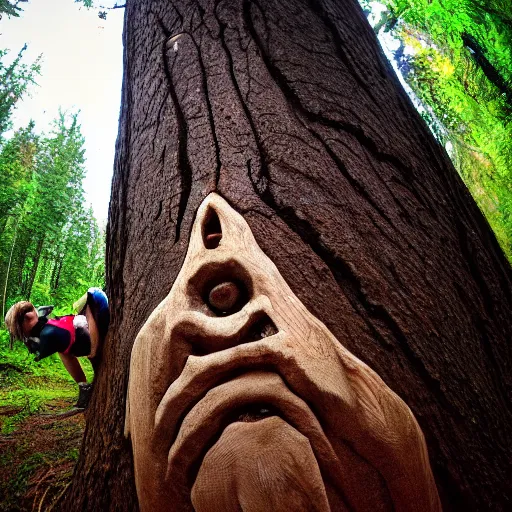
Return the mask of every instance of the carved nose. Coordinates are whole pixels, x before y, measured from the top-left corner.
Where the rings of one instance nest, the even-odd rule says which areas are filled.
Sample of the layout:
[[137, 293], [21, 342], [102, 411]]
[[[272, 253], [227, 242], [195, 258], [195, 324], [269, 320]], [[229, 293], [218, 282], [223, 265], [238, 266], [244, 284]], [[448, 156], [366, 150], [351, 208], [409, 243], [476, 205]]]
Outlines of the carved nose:
[[263, 270], [255, 265], [260, 257], [254, 240], [243, 218], [216, 194], [212, 194], [204, 200], [198, 211], [192, 230], [189, 248], [183, 270], [187, 280], [186, 292], [189, 311], [183, 317], [178, 336], [188, 337], [188, 341], [194, 348], [193, 352], [197, 355], [214, 352], [237, 345], [252, 342], [277, 333], [277, 329], [270, 316], [272, 312], [266, 307], [265, 293], [255, 293], [254, 284], [256, 280], [263, 281], [255, 275]]
[[238, 214], [227, 205], [220, 201], [218, 196], [212, 194], [205, 199], [199, 210], [192, 232], [189, 251], [194, 255], [192, 259], [200, 262], [189, 281], [188, 291], [198, 291], [203, 303], [208, 307], [210, 312], [219, 317], [229, 316], [241, 310], [251, 297], [251, 281], [242, 265], [235, 259], [242, 245], [238, 239], [241, 232], [233, 229], [231, 224]]
[[209, 207], [203, 220], [203, 228], [202, 230], [204, 245], [207, 249], [214, 249], [218, 247], [220, 242], [222, 238], [222, 230], [219, 218], [217, 213], [213, 207]]

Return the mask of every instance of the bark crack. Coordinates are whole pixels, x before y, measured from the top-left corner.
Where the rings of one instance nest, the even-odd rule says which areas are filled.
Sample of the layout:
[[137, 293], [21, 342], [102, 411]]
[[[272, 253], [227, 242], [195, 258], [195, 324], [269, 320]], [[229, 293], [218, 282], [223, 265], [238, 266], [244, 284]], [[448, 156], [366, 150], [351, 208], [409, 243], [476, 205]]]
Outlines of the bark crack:
[[235, 89], [236, 93], [249, 124], [253, 135], [257, 150], [260, 156], [260, 176], [257, 182], [254, 182], [252, 172], [248, 173], [255, 191], [260, 197], [269, 186], [269, 174], [267, 161], [264, 148], [251, 113], [245, 101], [237, 79], [234, 64], [233, 57], [225, 39], [225, 32], [227, 25], [221, 21], [217, 11], [219, 3], [217, 3], [214, 10], [214, 15], [219, 25], [219, 35], [222, 47], [228, 60], [229, 70], [230, 76]]
[[172, 74], [172, 70], [169, 66], [167, 51], [167, 45], [169, 40], [172, 36], [166, 29], [161, 20], [159, 19], [159, 23], [166, 38], [162, 44], [162, 57], [164, 66], [164, 70], [167, 80], [168, 90], [173, 103], [176, 117], [178, 133], [178, 169], [181, 181], [181, 192], [175, 230], [175, 244], [179, 241], [181, 233], [181, 228], [191, 191], [192, 185], [192, 171], [187, 151], [188, 141], [188, 124], [180, 104], [173, 81]]
[[[283, 91], [283, 95], [290, 105], [292, 110], [300, 113], [307, 120], [338, 131], [345, 132], [351, 135], [379, 161], [388, 163], [398, 170], [408, 182], [413, 179], [410, 167], [405, 164], [397, 157], [380, 150], [374, 140], [369, 137], [360, 126], [353, 125], [353, 124], [331, 119], [320, 113], [312, 112], [303, 105], [301, 100], [290, 85], [287, 79], [281, 71], [275, 64], [264, 48], [261, 40], [253, 24], [251, 14], [251, 5], [256, 5], [261, 12], [261, 7], [256, 0], [250, 1], [244, 0], [243, 7], [244, 20], [248, 30], [258, 49], [261, 57], [270, 75], [279, 88]], [[436, 218], [436, 212], [415, 192], [415, 196], [420, 204], [431, 214], [433, 218]]]
[[[217, 137], [212, 105], [209, 93], [207, 73], [200, 46], [193, 37], [190, 38], [196, 49], [198, 56], [198, 62], [201, 73], [201, 79], [204, 92], [207, 109], [207, 115], [214, 144], [215, 150], [216, 165], [215, 178], [215, 187], [217, 188], [220, 179], [221, 163], [219, 142]], [[204, 18], [204, 11], [200, 5], [197, 5], [201, 20]], [[208, 30], [206, 26], [203, 22], [202, 25]]]

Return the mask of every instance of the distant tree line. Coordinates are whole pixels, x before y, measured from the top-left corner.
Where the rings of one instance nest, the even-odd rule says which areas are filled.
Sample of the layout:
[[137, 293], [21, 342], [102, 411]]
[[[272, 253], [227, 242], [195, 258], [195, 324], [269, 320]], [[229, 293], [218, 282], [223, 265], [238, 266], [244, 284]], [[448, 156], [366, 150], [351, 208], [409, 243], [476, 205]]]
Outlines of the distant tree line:
[[4, 64], [8, 57], [8, 51], [0, 51], [0, 296], [3, 314], [11, 304], [19, 300], [29, 300], [37, 305], [53, 303], [62, 311], [70, 309], [73, 302], [90, 286], [104, 286], [104, 230], [98, 225], [91, 208], [85, 204], [82, 182], [85, 174], [84, 140], [76, 113], [59, 112], [48, 133], [38, 134], [33, 120], [25, 127], [12, 131], [12, 116], [15, 106], [40, 71], [38, 62], [28, 65], [22, 62], [23, 49], [9, 66]]

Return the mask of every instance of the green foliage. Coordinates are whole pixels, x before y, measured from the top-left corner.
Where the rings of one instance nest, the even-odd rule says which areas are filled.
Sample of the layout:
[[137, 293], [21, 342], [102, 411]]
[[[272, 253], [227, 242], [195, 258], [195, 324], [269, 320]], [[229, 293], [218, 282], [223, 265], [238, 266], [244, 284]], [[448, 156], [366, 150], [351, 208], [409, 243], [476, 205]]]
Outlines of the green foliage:
[[[34, 362], [34, 356], [29, 353], [20, 341], [15, 344], [13, 350], [9, 349], [9, 336], [7, 331], [0, 329], [0, 408], [8, 406], [16, 409], [16, 413], [8, 417], [2, 424], [2, 434], [10, 433], [29, 415], [42, 411], [51, 400], [60, 399], [71, 401], [76, 400], [78, 392], [76, 384], [65, 369], [57, 353], [37, 363]], [[83, 357], [81, 363], [88, 380], [92, 380], [93, 372], [90, 362]]]
[[3, 14], [7, 14], [10, 18], [11, 16], [18, 17], [21, 10], [21, 8], [17, 5], [21, 2], [25, 2], [28, 0], [19, 0], [15, 3], [13, 3], [8, 0], [0, 0], [0, 20]]
[[3, 234], [7, 221], [10, 217], [16, 214], [19, 206], [24, 204], [31, 191], [32, 183], [32, 177], [35, 166], [35, 158], [38, 148], [38, 138], [34, 133], [34, 124], [30, 123], [28, 127], [23, 129], [18, 130], [12, 138], [5, 142], [0, 153], [0, 179], [2, 186], [0, 190], [0, 235]]
[[23, 54], [27, 47], [26, 44], [20, 51], [12, 63], [6, 65], [4, 63], [8, 54], [8, 50], [0, 50], [0, 137], [11, 128], [11, 123], [10, 119], [16, 104], [26, 91], [28, 86], [35, 83], [35, 78], [40, 72], [39, 58], [32, 65], [28, 65], [22, 62]]
[[84, 141], [78, 121], [78, 114], [67, 114], [60, 112], [49, 135], [34, 136], [33, 125], [19, 131], [0, 148], [0, 180], [7, 185], [0, 194], [0, 231], [3, 235], [0, 240], [0, 283], [7, 284], [6, 308], [18, 300], [29, 300], [38, 305], [53, 303], [70, 313], [72, 303], [91, 286], [103, 287], [104, 263], [104, 233], [99, 227], [90, 208], [84, 205], [82, 182], [84, 175]]
[[389, 0], [376, 3], [363, 0], [362, 5], [367, 9], [378, 4], [385, 7], [374, 28], [378, 32], [389, 33], [401, 43], [395, 54], [396, 64], [404, 78], [424, 107], [422, 114], [437, 138], [448, 147], [454, 164], [494, 230], [503, 250], [512, 262], [512, 3], [507, 0]]
[[[72, 304], [91, 286], [104, 286], [104, 231], [99, 227], [90, 207], [85, 206], [82, 183], [85, 172], [84, 140], [78, 120], [78, 113], [59, 113], [49, 133], [36, 136], [34, 122], [18, 130], [9, 138], [0, 139], [0, 291], [2, 303], [2, 322], [5, 311], [18, 300], [31, 300], [35, 305], [54, 304], [56, 314], [72, 313]], [[3, 65], [7, 52], [0, 52], [0, 130], [9, 128], [13, 109], [38, 68], [34, 64], [30, 69], [20, 64], [21, 55], [9, 66]], [[1, 340], [0, 363], [37, 376], [41, 368], [53, 375], [54, 370], [47, 365], [53, 363], [67, 375], [59, 359], [49, 358], [38, 366], [31, 363], [24, 347], [20, 347], [8, 356], [4, 353], [5, 343]], [[24, 396], [32, 396], [28, 410], [32, 411], [43, 399], [40, 390], [31, 394], [25, 391]]]
[[[31, 300], [35, 305], [54, 304], [56, 314], [72, 313], [72, 303], [91, 286], [102, 286], [104, 270], [104, 233], [99, 227], [90, 208], [84, 205], [82, 182], [84, 175], [84, 139], [81, 133], [77, 115], [60, 112], [49, 134], [36, 135], [34, 123], [18, 130], [8, 139], [0, 137], [0, 277], [2, 296], [2, 313], [17, 300]], [[77, 387], [56, 354], [36, 363], [21, 342], [15, 343], [13, 351], [9, 349], [8, 331], [0, 330], [0, 408], [7, 407], [14, 411], [1, 424], [2, 435], [11, 432], [28, 416], [44, 409], [51, 400], [64, 399], [70, 403], [77, 398]], [[0, 52], [0, 131], [10, 128], [12, 111], [37, 69], [24, 67], [20, 63], [21, 53], [11, 66], [4, 66], [2, 62], [8, 52]], [[82, 364], [89, 380], [94, 372], [86, 359]]]

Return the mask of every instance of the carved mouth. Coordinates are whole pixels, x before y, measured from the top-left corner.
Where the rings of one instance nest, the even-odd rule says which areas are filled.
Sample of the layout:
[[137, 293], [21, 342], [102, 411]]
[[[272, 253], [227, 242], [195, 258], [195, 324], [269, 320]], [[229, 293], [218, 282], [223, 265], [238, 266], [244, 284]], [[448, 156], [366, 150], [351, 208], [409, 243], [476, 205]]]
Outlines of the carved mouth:
[[[272, 350], [265, 354], [258, 350], [253, 350], [258, 343], [268, 343], [283, 337], [282, 332], [269, 337], [264, 338], [260, 341], [235, 346], [222, 352], [204, 356], [189, 355], [179, 377], [172, 382], [159, 404], [155, 414], [155, 451], [159, 451], [163, 448], [168, 451], [171, 444], [175, 441], [182, 423], [184, 419], [190, 411], [210, 390], [232, 380], [242, 373], [262, 369], [276, 368], [275, 362], [280, 356]], [[257, 405], [253, 406], [247, 415], [258, 417]], [[213, 356], [215, 360], [221, 354], [225, 356], [216, 364], [209, 363]], [[250, 312], [247, 316], [251, 319], [262, 314]], [[240, 318], [244, 324], [244, 330], [249, 330], [245, 318]], [[240, 327], [235, 325], [233, 330], [239, 337]], [[243, 410], [238, 416], [245, 415]], [[229, 353], [233, 353], [231, 357], [227, 357]]]
[[[189, 355], [178, 377], [169, 386], [156, 409], [151, 451], [159, 456], [162, 466], [167, 465], [166, 476], [162, 484], [171, 495], [187, 500], [204, 457], [229, 425], [238, 422], [255, 424], [270, 416], [277, 416], [309, 440], [324, 479], [337, 488], [346, 487], [344, 468], [318, 420], [331, 409], [329, 398], [339, 392], [339, 382], [343, 383], [344, 375], [341, 367], [336, 367], [327, 379], [318, 380], [310, 378], [319, 375], [321, 367], [316, 367], [314, 357], [309, 361], [315, 370], [311, 372], [296, 359], [296, 338], [283, 330], [276, 331], [273, 321], [267, 322], [275, 314], [266, 296], [260, 295], [231, 317], [229, 323], [221, 327], [219, 319], [205, 319], [209, 327], [200, 329], [209, 335], [200, 339], [193, 316], [179, 323], [181, 329], [194, 338], [195, 344], [207, 349], [205, 355]], [[300, 339], [309, 341], [315, 335], [314, 326], [308, 325]], [[314, 414], [302, 397], [314, 404], [320, 396], [319, 408]], [[225, 350], [213, 352], [208, 351], [218, 339]], [[167, 464], [162, 456], [168, 452]], [[322, 353], [322, 358], [328, 358], [327, 353]]]
[[279, 411], [270, 405], [262, 405], [254, 404], [245, 407], [240, 411], [236, 412], [234, 421], [242, 422], [247, 423], [256, 422], [268, 417], [273, 416], [279, 416]]
[[256, 423], [271, 416], [279, 416], [309, 440], [323, 474], [330, 475], [339, 472], [339, 462], [316, 417], [303, 400], [291, 392], [279, 375], [268, 372], [250, 372], [212, 388], [193, 406], [183, 419], [175, 440], [169, 450], [166, 484], [179, 492], [187, 489], [185, 496], [189, 493], [203, 459], [207, 452], [219, 438], [227, 426], [235, 422]]

